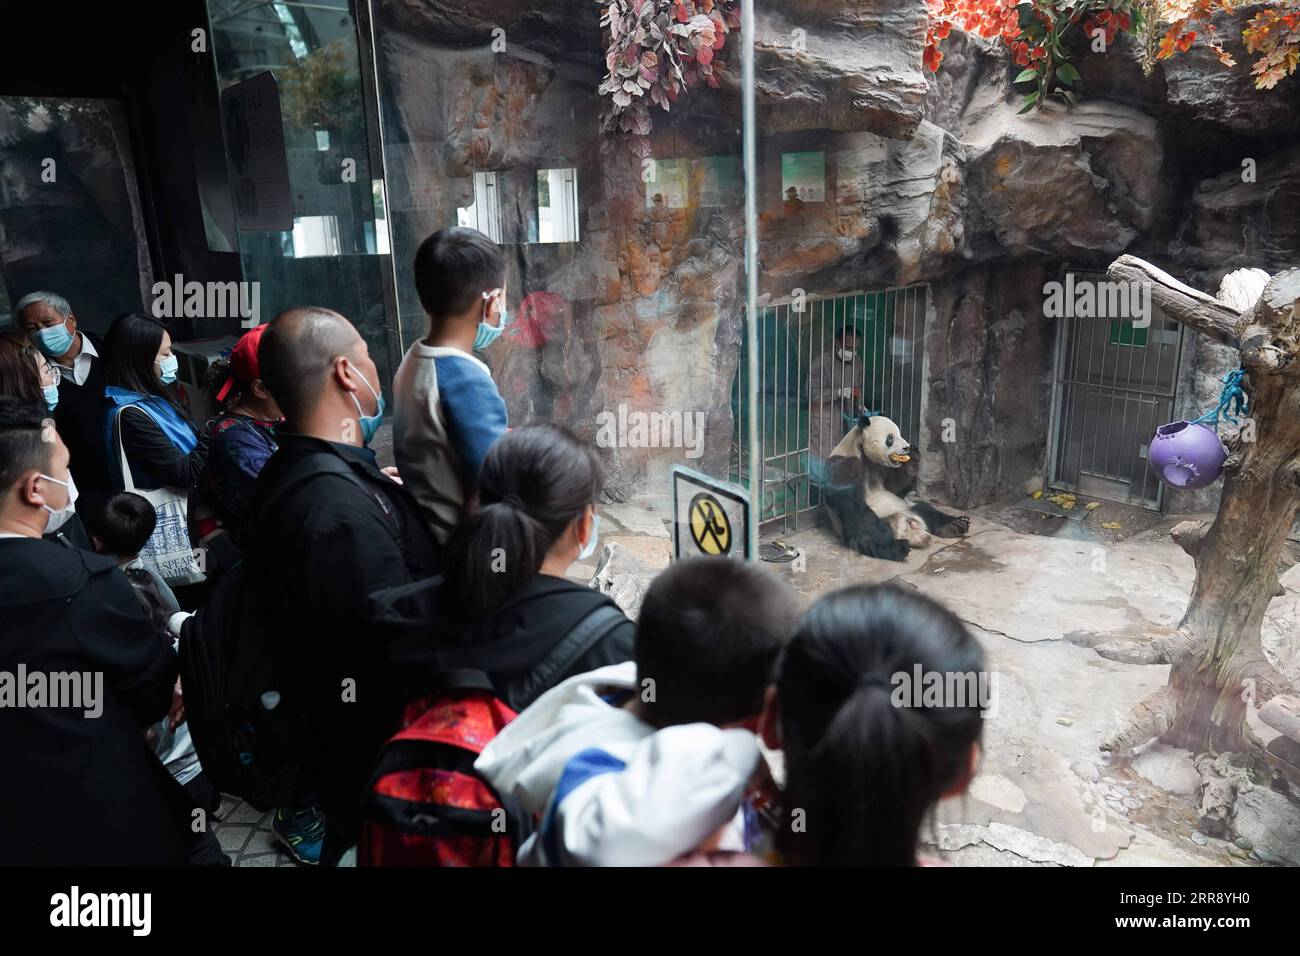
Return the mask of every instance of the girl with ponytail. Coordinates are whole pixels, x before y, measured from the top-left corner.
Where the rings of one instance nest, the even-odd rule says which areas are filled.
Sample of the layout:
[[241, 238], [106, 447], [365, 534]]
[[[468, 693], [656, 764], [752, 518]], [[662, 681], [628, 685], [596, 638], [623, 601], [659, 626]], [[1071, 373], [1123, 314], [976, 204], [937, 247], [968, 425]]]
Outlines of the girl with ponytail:
[[[923, 826], [939, 799], [964, 793], [976, 771], [982, 727], [981, 709], [987, 680], [983, 651], [964, 625], [944, 607], [914, 592], [891, 586], [854, 586], [826, 595], [808, 610], [778, 664], [776, 686], [760, 727], [767, 745], [784, 750], [786, 776], [774, 849], [785, 864], [807, 866], [910, 866], [919, 864], [917, 849]], [[942, 681], [942, 691], [934, 691], [929, 674]], [[926, 687], [914, 686], [921, 677]]]
[[449, 541], [445, 558], [448, 596], [461, 616], [476, 619], [503, 605], [507, 598], [540, 574], [563, 578], [567, 569], [579, 556], [588, 557], [595, 549], [598, 519], [594, 510], [603, 486], [603, 471], [595, 450], [558, 425], [535, 423], [506, 433], [491, 447], [481, 469], [477, 486], [466, 516]]
[[[396, 627], [395, 635], [410, 634], [416, 655], [434, 634], [439, 652], [455, 647], [479, 660], [474, 666], [488, 672], [499, 695], [517, 712], [566, 677], [632, 659], [634, 626], [608, 596], [564, 577], [573, 562], [593, 556], [597, 543], [596, 505], [603, 487], [603, 473], [596, 450], [559, 425], [534, 423], [503, 434], [488, 451], [463, 520], [451, 536], [443, 555], [443, 574], [438, 579], [377, 596], [383, 609], [378, 620]], [[436, 594], [436, 610], [424, 606], [424, 596]]]

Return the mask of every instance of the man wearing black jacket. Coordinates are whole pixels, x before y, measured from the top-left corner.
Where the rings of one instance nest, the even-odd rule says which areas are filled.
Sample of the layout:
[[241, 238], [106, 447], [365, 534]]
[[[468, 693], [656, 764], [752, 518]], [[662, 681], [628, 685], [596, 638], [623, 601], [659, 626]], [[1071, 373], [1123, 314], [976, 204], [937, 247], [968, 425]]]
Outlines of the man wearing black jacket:
[[56, 425], [71, 454], [71, 466], [80, 490], [89, 495], [106, 494], [113, 490], [108, 473], [105, 434], [105, 368], [100, 353], [100, 339], [78, 329], [77, 320], [65, 298], [53, 292], [35, 292], [21, 298], [15, 305], [15, 323], [61, 372], [58, 404], [54, 414]]
[[144, 729], [168, 713], [178, 663], [167, 636], [157, 630], [114, 559], [41, 538], [49, 524], [65, 520], [72, 508], [68, 450], [38, 404], [0, 395], [0, 599], [0, 789], [0, 865], [182, 865], [187, 861], [192, 804], [147, 746]]
[[259, 476], [248, 560], [249, 581], [258, 587], [268, 631], [291, 660], [293, 687], [328, 756], [318, 793], [327, 826], [321, 863], [332, 864], [357, 839], [357, 807], [374, 759], [386, 738], [396, 730], [401, 704], [387, 661], [387, 650], [373, 635], [370, 596], [374, 591], [429, 576], [438, 570], [438, 550], [410, 494], [381, 470], [368, 444], [383, 415], [378, 371], [359, 333], [343, 316], [325, 309], [300, 307], [276, 316], [261, 339], [258, 356], [263, 380], [286, 418], [277, 431], [278, 448]]

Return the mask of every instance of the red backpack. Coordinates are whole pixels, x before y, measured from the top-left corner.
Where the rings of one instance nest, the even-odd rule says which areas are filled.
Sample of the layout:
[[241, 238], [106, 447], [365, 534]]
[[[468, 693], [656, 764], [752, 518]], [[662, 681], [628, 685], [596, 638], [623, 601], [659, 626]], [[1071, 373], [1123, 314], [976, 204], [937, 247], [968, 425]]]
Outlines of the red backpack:
[[[434, 678], [431, 691], [406, 706], [398, 732], [382, 748], [362, 800], [358, 866], [513, 866], [520, 847], [536, 827], [515, 801], [501, 795], [474, 770], [474, 762], [490, 741], [517, 715], [496, 693], [490, 676], [480, 669], [444, 669]], [[628, 620], [613, 603], [593, 593], [601, 601], [556, 646], [531, 676], [537, 683], [537, 695], [558, 681], [581, 656], [614, 629]]]

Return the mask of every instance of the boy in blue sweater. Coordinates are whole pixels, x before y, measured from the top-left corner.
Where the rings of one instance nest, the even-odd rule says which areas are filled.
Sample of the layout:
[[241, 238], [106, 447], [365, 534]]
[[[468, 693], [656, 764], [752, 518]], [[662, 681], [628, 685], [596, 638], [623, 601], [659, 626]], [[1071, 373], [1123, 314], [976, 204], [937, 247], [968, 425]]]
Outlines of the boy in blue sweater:
[[399, 474], [414, 496], [439, 543], [445, 543], [456, 526], [490, 445], [507, 430], [507, 411], [487, 365], [473, 354], [491, 344], [506, 327], [505, 258], [499, 247], [480, 231], [456, 226], [433, 233], [418, 247], [414, 262], [415, 285], [429, 321], [428, 335], [411, 346], [394, 377], [394, 445]]

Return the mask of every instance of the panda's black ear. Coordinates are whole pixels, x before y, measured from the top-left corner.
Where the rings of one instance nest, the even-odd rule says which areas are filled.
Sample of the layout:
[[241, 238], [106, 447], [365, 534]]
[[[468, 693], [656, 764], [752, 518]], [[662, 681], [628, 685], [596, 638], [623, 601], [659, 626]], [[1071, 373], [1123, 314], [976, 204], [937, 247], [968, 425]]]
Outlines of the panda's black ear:
[[864, 406], [860, 414], [857, 424], [860, 429], [865, 430], [869, 427], [872, 415], [868, 411]]

